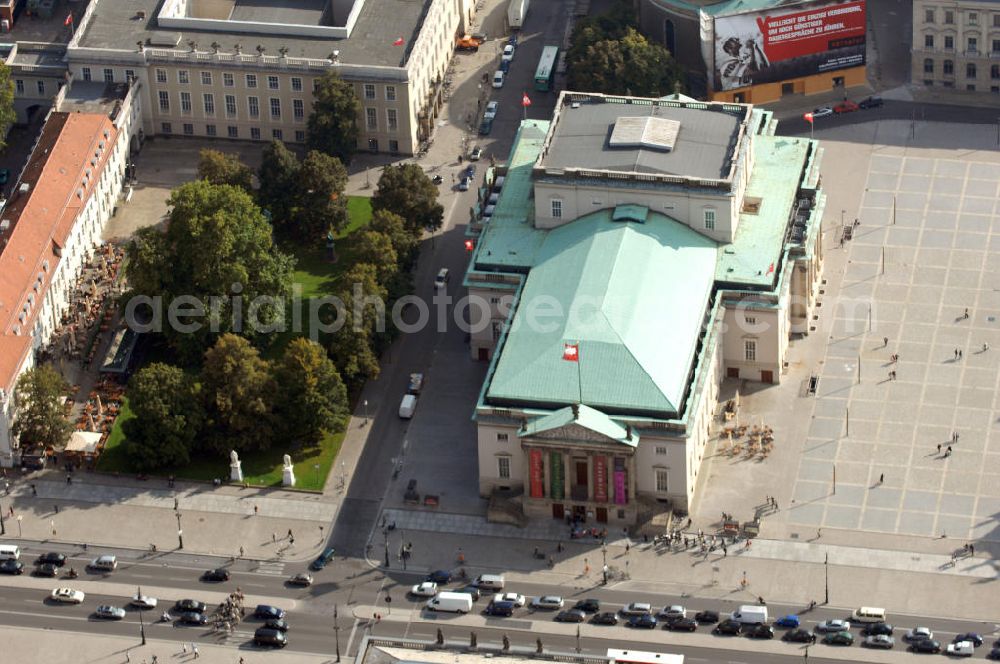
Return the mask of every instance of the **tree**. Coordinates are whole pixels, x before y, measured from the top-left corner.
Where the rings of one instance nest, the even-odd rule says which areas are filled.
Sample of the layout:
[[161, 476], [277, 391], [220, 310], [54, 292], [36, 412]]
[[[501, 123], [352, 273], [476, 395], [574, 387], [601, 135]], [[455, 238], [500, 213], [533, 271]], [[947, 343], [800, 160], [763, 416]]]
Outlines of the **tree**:
[[200, 152], [199, 162], [197, 175], [199, 179], [207, 180], [211, 184], [221, 185], [226, 184], [238, 187], [248, 192], [252, 192], [252, 183], [253, 173], [251, 169], [242, 162], [237, 154], [227, 153], [211, 149], [203, 148]]
[[352, 389], [361, 387], [365, 380], [378, 377], [380, 369], [376, 349], [376, 333], [385, 327], [380, 317], [383, 313], [376, 308], [372, 301], [386, 302], [386, 289], [378, 283], [376, 266], [357, 262], [342, 278], [342, 286], [337, 296], [345, 305], [345, 324], [331, 337], [330, 352], [342, 377]]
[[0, 148], [5, 147], [7, 132], [16, 120], [16, 113], [14, 109], [14, 84], [10, 77], [10, 69], [7, 65], [0, 62]]
[[128, 393], [129, 405], [135, 417], [125, 422], [122, 429], [126, 437], [125, 448], [131, 463], [139, 470], [154, 470], [158, 468], [187, 464], [190, 460], [190, 454], [203, 422], [203, 413], [195, 382], [177, 367], [161, 363], [153, 363], [138, 371], [129, 382]]
[[349, 164], [356, 150], [360, 133], [357, 123], [361, 108], [352, 85], [346, 82], [334, 70], [328, 70], [316, 83], [312, 112], [309, 117], [307, 128], [307, 141], [308, 147], [338, 158], [345, 164]]
[[[285, 310], [285, 300], [291, 289], [293, 259], [277, 250], [273, 245], [271, 229], [260, 210], [245, 191], [226, 185], [216, 185], [200, 180], [183, 185], [172, 193], [167, 205], [173, 207], [165, 235], [151, 227], [140, 230], [129, 247], [127, 274], [131, 288], [130, 297], [142, 295], [161, 299], [159, 308], [163, 315], [159, 329], [173, 348], [187, 361], [193, 361], [223, 333], [236, 332], [251, 338], [260, 338], [272, 333], [280, 326]], [[169, 315], [171, 308], [183, 304], [185, 309], [195, 309], [195, 315], [172, 321]], [[189, 303], [199, 303], [205, 310], [197, 316], [197, 307]]]
[[286, 228], [291, 221], [291, 210], [294, 198], [299, 167], [299, 159], [280, 141], [274, 140], [262, 150], [262, 160], [258, 175], [259, 185], [258, 196], [261, 206], [269, 212], [273, 225], [278, 229]]
[[659, 97], [675, 92], [684, 74], [667, 50], [658, 44], [651, 43], [634, 28], [628, 27], [621, 39], [604, 39], [589, 45], [581, 58], [573, 63], [570, 78], [570, 86], [574, 90], [600, 92], [608, 94]]
[[438, 189], [419, 165], [412, 163], [406, 163], [398, 166], [388, 165], [384, 168], [378, 184], [378, 188], [371, 200], [373, 212], [383, 210], [395, 213], [402, 218], [413, 236], [419, 237], [425, 230], [432, 231], [442, 227], [444, 208], [437, 201]]
[[324, 153], [313, 150], [308, 153], [299, 167], [296, 186], [294, 220], [288, 225], [295, 238], [304, 243], [319, 243], [325, 238], [329, 230], [340, 231], [348, 224], [347, 198], [344, 194], [348, 179], [346, 169], [339, 160]]
[[409, 232], [402, 217], [388, 210], [378, 210], [373, 212], [368, 228], [372, 231], [377, 232], [389, 238], [399, 261], [400, 271], [408, 272], [412, 268], [417, 256], [418, 238]]
[[378, 283], [383, 286], [387, 285], [399, 270], [398, 258], [390, 237], [382, 233], [370, 229], [355, 233], [353, 250], [354, 256], [358, 263], [375, 266]]
[[58, 446], [64, 444], [69, 438], [73, 430], [72, 424], [67, 420], [61, 399], [66, 396], [68, 384], [56, 370], [47, 364], [42, 364], [29, 369], [20, 376], [15, 387], [17, 409], [11, 433], [19, 440], [22, 447], [29, 448], [36, 446]]
[[201, 379], [206, 421], [203, 439], [207, 449], [221, 456], [228, 454], [231, 449], [240, 452], [267, 449], [270, 445], [272, 428], [271, 399], [275, 392], [269, 365], [246, 339], [232, 334], [224, 334], [205, 354]]
[[319, 442], [324, 431], [334, 431], [342, 428], [348, 412], [347, 391], [334, 364], [320, 345], [301, 336], [291, 341], [280, 360], [275, 363], [274, 370], [275, 397], [274, 414], [284, 440], [310, 445]]

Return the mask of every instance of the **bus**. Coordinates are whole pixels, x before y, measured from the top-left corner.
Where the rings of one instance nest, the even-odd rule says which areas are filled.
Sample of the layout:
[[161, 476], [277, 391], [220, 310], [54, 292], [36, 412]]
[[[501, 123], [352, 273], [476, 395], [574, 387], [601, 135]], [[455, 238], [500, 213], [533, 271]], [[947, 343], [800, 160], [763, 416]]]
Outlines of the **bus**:
[[544, 47], [534, 78], [536, 90], [546, 92], [550, 91], [552, 87], [556, 70], [558, 54], [558, 46], [548, 45]]
[[651, 652], [647, 651], [614, 649], [610, 648], [607, 651], [607, 656], [617, 664], [684, 664], [684, 655]]

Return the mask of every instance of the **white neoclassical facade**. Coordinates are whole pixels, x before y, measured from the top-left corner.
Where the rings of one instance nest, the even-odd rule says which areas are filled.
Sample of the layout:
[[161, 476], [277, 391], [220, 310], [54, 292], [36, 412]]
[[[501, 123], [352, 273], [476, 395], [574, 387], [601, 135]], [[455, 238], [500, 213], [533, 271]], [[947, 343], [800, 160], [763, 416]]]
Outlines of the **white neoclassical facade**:
[[914, 0], [912, 7], [912, 82], [929, 87], [938, 87], [964, 92], [1000, 94], [1000, 3], [992, 0]]

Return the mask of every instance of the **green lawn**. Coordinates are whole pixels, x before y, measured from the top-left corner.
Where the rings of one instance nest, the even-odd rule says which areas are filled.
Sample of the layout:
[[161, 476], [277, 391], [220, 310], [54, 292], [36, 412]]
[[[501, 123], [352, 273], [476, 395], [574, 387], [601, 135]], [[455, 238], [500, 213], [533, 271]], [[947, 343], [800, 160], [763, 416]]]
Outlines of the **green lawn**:
[[[246, 454], [241, 456], [244, 479], [253, 486], [280, 486], [282, 481], [282, 454], [289, 453], [292, 457], [297, 482], [295, 488], [303, 490], [320, 491], [343, 441], [344, 433], [327, 434], [317, 446], [295, 450], [273, 450]], [[125, 437], [121, 426], [134, 416], [125, 398], [121, 411], [109, 436], [104, 452], [98, 460], [97, 470], [102, 472], [131, 474], [136, 471], [131, 467], [123, 445]], [[229, 480], [229, 459], [205, 458], [193, 458], [187, 466], [161, 469], [158, 474], [162, 476], [174, 475], [181, 479], [208, 481], [218, 478]]]

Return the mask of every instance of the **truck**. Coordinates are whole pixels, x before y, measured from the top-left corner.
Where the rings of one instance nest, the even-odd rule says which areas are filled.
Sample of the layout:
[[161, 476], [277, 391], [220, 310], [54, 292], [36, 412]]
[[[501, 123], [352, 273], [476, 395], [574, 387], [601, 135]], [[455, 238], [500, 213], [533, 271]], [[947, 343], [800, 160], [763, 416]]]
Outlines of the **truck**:
[[468, 35], [464, 35], [456, 39], [456, 50], [461, 51], [477, 52], [482, 42], [481, 40], [473, 36]]
[[522, 28], [529, 6], [529, 0], [511, 0], [508, 9], [508, 24], [513, 29], [518, 29]]
[[739, 622], [745, 625], [764, 624], [768, 623], [768, 612], [766, 606], [752, 605], [741, 605], [730, 616], [732, 620]]

